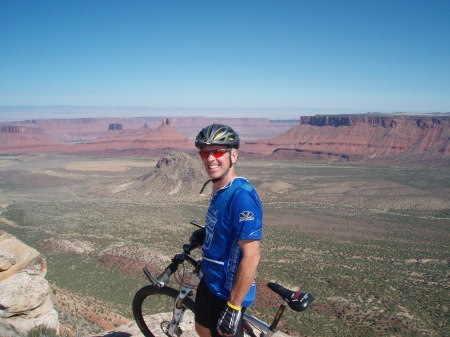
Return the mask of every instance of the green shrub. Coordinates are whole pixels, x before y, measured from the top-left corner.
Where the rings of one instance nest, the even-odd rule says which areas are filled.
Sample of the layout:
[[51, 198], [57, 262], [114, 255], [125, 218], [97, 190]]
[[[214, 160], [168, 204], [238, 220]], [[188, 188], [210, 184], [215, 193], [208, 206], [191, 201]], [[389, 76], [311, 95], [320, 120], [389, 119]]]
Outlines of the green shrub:
[[38, 326], [37, 326], [28, 331], [27, 336], [28, 337], [58, 337], [58, 332], [54, 329], [47, 327], [49, 326], [44, 325], [40, 325]]

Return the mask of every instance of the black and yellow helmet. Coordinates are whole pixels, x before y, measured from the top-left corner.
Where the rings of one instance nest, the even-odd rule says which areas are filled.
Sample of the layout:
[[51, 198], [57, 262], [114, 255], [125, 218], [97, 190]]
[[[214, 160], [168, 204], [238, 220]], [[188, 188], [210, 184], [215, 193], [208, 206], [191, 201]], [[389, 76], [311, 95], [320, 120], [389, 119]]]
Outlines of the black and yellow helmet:
[[239, 149], [239, 137], [237, 133], [230, 127], [222, 124], [218, 124], [214, 123], [202, 129], [196, 137], [195, 146], [200, 149], [208, 145], [223, 145], [232, 148]]

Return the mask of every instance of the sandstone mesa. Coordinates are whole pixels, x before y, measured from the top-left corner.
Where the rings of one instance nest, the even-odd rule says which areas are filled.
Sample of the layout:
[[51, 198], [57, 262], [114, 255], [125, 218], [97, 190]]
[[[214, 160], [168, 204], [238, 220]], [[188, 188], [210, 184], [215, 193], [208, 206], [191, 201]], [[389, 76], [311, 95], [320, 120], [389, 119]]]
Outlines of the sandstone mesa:
[[262, 118], [228, 118], [216, 119], [201, 117], [160, 118], [156, 117], [138, 118], [92, 118], [53, 120], [36, 120], [0, 124], [0, 153], [35, 153], [39, 152], [73, 154], [130, 156], [160, 156], [172, 150], [194, 153], [193, 139], [200, 128], [210, 123], [217, 122], [228, 124], [235, 128], [241, 136], [241, 156], [268, 160], [277, 159], [343, 161], [359, 162], [388, 159], [410, 162], [436, 159], [446, 162], [450, 160], [450, 114], [420, 115], [390, 114], [365, 114], [363, 115], [321, 115], [302, 117], [297, 121], [272, 121]]

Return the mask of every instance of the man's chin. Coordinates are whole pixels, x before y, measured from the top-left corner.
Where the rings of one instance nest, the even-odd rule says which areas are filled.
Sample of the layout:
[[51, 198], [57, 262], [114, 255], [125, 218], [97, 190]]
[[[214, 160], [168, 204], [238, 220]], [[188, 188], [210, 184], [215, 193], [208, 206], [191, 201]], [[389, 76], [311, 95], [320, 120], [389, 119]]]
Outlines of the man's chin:
[[221, 173], [216, 171], [212, 172], [208, 172], [208, 174], [211, 179], [215, 179], [220, 177], [221, 175]]

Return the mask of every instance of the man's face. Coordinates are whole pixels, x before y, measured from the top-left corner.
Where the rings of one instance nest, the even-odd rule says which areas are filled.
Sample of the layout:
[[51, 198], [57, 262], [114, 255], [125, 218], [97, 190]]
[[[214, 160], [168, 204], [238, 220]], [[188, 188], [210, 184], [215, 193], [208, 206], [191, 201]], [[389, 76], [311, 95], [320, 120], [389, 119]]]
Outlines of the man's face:
[[[231, 153], [229, 148], [219, 145], [209, 145], [202, 148], [203, 154], [201, 157], [206, 171], [210, 178], [213, 179], [221, 177], [230, 167], [232, 160], [234, 163], [237, 158], [236, 153], [237, 152]], [[220, 151], [217, 153], [212, 152], [208, 153], [208, 151], [213, 151], [218, 150]], [[220, 150], [224, 150], [225, 152], [221, 154]]]

